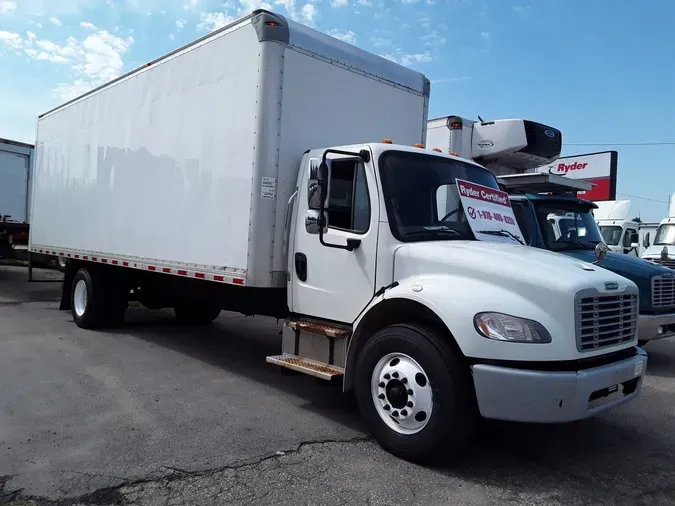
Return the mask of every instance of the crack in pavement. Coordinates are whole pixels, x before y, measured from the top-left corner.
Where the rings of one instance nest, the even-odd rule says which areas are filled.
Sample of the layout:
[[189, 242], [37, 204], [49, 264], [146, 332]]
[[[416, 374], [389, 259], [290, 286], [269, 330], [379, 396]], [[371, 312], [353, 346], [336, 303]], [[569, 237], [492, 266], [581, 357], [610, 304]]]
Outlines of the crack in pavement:
[[109, 506], [125, 504], [129, 502], [123, 490], [136, 486], [160, 483], [168, 484], [173, 482], [190, 478], [199, 478], [208, 477], [228, 471], [245, 469], [258, 466], [266, 462], [299, 453], [306, 447], [330, 444], [352, 444], [373, 440], [368, 436], [360, 436], [355, 438], [343, 439], [330, 438], [319, 440], [304, 441], [298, 444], [295, 448], [262, 455], [231, 464], [209, 469], [190, 471], [171, 466], [161, 466], [160, 469], [171, 470], [170, 474], [148, 478], [141, 478], [123, 481], [117, 485], [101, 488], [85, 494], [58, 499], [24, 494], [22, 489], [14, 490], [7, 490], [8, 483], [14, 476], [0, 476], [0, 506]]

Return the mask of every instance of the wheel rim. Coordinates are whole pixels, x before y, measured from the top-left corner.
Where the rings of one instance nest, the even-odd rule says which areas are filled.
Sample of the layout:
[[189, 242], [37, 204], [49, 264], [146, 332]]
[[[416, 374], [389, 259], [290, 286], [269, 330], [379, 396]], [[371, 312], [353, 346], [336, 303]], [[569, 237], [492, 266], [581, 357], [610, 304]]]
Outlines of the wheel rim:
[[421, 366], [412, 358], [402, 353], [391, 353], [382, 358], [374, 368], [371, 379], [371, 390], [373, 403], [382, 420], [395, 432], [405, 435], [412, 435], [422, 430], [430, 419], [433, 407], [433, 395], [427, 374]]
[[73, 303], [75, 312], [80, 318], [85, 312], [88, 298], [86, 284], [84, 280], [79, 280], [76, 284], [74, 292]]

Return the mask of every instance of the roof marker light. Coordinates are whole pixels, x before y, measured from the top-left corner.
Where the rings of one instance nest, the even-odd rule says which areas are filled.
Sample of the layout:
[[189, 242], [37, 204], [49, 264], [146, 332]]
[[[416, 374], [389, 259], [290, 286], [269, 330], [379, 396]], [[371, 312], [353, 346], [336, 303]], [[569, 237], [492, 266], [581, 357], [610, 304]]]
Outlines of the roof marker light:
[[386, 138], [382, 140], [382, 143], [385, 144], [393, 144], [391, 139], [387, 138]]
[[416, 144], [412, 147], [420, 148], [424, 148], [423, 144], [419, 143]]
[[431, 150], [437, 152], [442, 153], [442, 150], [439, 148], [434, 148]]

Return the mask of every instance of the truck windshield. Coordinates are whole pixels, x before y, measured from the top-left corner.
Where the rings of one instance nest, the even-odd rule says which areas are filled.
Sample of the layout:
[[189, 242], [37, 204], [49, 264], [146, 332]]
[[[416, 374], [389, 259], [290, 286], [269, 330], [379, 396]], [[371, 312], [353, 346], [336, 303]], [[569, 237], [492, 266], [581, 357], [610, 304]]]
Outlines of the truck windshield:
[[578, 249], [594, 249], [597, 244], [604, 241], [589, 209], [585, 206], [573, 203], [559, 203], [540, 202], [535, 204], [535, 210], [545, 244], [548, 249], [555, 251]]
[[618, 226], [599, 226], [600, 230], [605, 243], [610, 246], [614, 246], [618, 245], [621, 237], [622, 228]]
[[464, 214], [455, 181], [457, 179], [465, 180], [499, 190], [496, 179], [488, 170], [476, 165], [461, 161], [428, 154], [391, 150], [381, 154], [379, 161], [379, 168], [390, 227], [394, 236], [399, 240], [404, 242], [437, 240], [476, 239]]
[[658, 229], [655, 236], [654, 245], [675, 245], [675, 224], [661, 224]]

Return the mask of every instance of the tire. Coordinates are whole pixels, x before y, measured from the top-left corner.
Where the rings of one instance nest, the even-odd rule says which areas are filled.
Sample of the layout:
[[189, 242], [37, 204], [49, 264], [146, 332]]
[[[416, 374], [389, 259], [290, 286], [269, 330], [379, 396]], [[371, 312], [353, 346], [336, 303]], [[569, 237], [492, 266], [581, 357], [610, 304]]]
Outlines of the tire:
[[78, 327], [85, 329], [95, 329], [103, 327], [106, 322], [106, 305], [105, 288], [102, 277], [99, 272], [85, 268], [81, 268], [74, 276], [71, 293], [71, 310], [74, 321]]
[[74, 276], [71, 293], [71, 312], [77, 326], [84, 329], [98, 329], [123, 324], [127, 303], [119, 286], [99, 270], [93, 269], [81, 268]]
[[[473, 383], [468, 369], [444, 339], [432, 330], [412, 324], [399, 324], [382, 329], [366, 342], [357, 360], [354, 385], [356, 400], [363, 419], [376, 441], [388, 452], [407, 461], [423, 464], [436, 463], [458, 454], [470, 440], [474, 430], [477, 413]], [[405, 395], [405, 407], [401, 408], [401, 395]], [[405, 380], [408, 390], [399, 387]], [[399, 374], [398, 379], [394, 379], [395, 373]], [[398, 357], [398, 362], [391, 361]]]
[[194, 304], [184, 304], [174, 307], [174, 313], [179, 323], [190, 325], [205, 325], [212, 322], [221, 314], [221, 309], [205, 303], [196, 303]]

